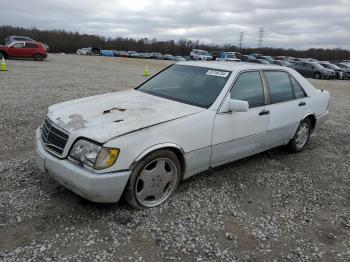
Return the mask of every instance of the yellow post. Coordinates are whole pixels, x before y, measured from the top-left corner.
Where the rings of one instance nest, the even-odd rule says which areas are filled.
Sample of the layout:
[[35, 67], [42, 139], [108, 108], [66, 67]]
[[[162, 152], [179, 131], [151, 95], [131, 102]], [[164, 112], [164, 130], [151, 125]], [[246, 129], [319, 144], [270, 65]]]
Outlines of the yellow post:
[[2, 57], [2, 61], [0, 69], [0, 71], [8, 71], [7, 66], [5, 62], [5, 61], [4, 57]]
[[148, 67], [146, 64], [145, 69], [143, 75], [143, 76], [147, 76], [146, 77], [150, 76], [149, 69], [148, 71]]

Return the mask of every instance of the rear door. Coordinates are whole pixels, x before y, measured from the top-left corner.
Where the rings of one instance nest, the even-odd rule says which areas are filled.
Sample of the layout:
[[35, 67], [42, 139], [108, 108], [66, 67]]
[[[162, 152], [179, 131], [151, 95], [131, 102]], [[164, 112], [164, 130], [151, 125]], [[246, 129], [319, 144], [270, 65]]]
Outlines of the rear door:
[[284, 71], [264, 71], [264, 77], [269, 89], [269, 103], [268, 109], [270, 113], [270, 119], [268, 128], [266, 148], [271, 148], [288, 143], [293, 136], [298, 126], [300, 121], [305, 114], [309, 105], [309, 99], [299, 83], [288, 73]]
[[30, 42], [25, 42], [25, 45], [23, 51], [24, 49], [24, 56], [29, 58], [33, 57], [34, 54], [38, 48], [37, 44]]

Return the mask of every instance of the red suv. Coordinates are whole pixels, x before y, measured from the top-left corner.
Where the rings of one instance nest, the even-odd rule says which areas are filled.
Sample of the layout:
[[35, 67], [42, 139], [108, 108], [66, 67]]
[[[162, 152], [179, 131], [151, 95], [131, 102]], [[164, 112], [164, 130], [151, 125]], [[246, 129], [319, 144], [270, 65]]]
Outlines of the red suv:
[[0, 46], [0, 51], [5, 58], [33, 58], [37, 61], [43, 61], [44, 58], [47, 58], [47, 53], [46, 49], [41, 43], [26, 41], [16, 41], [18, 42], [13, 42], [5, 46]]

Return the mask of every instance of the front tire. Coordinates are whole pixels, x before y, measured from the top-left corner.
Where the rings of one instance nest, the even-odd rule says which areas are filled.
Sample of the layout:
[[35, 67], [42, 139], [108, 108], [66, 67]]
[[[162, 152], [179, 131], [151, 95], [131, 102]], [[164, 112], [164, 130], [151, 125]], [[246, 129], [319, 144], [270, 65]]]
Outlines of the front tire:
[[311, 122], [309, 118], [306, 118], [300, 123], [298, 128], [294, 136], [288, 145], [290, 150], [290, 151], [295, 153], [300, 152], [304, 149], [308, 142], [311, 132]]
[[43, 61], [44, 57], [40, 54], [35, 54], [34, 56], [34, 60], [37, 61]]
[[314, 78], [319, 79], [321, 79], [321, 73], [317, 72], [314, 74]]
[[158, 206], [169, 198], [175, 190], [180, 179], [181, 169], [180, 161], [174, 153], [170, 150], [160, 150], [151, 153], [139, 162], [133, 170], [132, 172], [124, 194], [125, 199], [133, 208], [148, 208]]

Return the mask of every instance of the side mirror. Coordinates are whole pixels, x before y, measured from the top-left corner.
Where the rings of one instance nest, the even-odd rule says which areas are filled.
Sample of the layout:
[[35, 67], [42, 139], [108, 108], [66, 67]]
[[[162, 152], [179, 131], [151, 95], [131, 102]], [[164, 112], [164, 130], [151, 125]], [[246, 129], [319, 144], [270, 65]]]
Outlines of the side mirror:
[[249, 109], [249, 103], [246, 101], [231, 99], [229, 101], [229, 110], [232, 112], [247, 112]]

